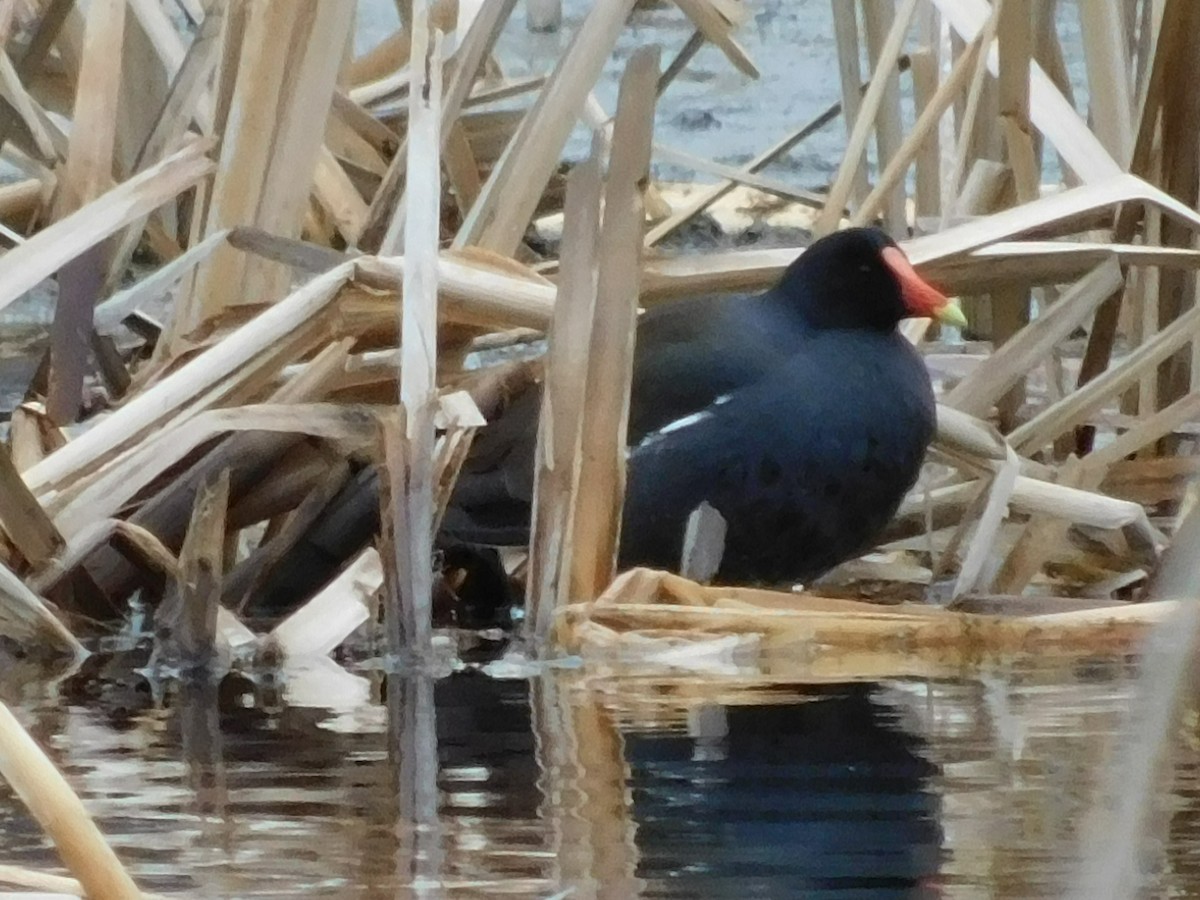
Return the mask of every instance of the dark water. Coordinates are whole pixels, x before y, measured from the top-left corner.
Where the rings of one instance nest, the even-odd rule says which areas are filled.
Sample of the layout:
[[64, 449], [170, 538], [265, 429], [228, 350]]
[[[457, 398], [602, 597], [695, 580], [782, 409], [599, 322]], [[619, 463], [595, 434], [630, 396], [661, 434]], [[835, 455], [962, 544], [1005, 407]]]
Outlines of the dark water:
[[[733, 681], [575, 669], [507, 681], [467, 670], [436, 680], [347, 671], [331, 663], [291, 681], [228, 675], [217, 688], [155, 687], [136, 673], [101, 682], [91, 673], [46, 692], [27, 684], [17, 712], [70, 779], [143, 889], [195, 897], [614, 897], [813, 898], [1059, 897], [1074, 867], [1075, 834], [1130, 696], [1133, 665], [1120, 660], [1016, 669], [946, 682], [901, 681], [738, 688]], [[1180, 735], [1168, 821], [1145, 864], [1150, 896], [1200, 897], [1196, 850], [1200, 755], [1190, 734]], [[0, 785], [0, 861], [46, 869], [56, 867], [55, 854], [6, 786]], [[323, 707], [303, 698], [312, 692], [327, 698]]]

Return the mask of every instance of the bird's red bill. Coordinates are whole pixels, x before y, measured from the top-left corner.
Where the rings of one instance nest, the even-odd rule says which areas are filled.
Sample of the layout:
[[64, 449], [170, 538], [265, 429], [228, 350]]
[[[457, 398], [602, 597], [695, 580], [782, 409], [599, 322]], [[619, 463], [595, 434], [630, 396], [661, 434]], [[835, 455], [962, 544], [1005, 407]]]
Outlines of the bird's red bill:
[[935, 318], [949, 303], [948, 298], [924, 280], [915, 270], [903, 252], [896, 247], [887, 247], [882, 250], [882, 259], [899, 281], [902, 301], [911, 316]]

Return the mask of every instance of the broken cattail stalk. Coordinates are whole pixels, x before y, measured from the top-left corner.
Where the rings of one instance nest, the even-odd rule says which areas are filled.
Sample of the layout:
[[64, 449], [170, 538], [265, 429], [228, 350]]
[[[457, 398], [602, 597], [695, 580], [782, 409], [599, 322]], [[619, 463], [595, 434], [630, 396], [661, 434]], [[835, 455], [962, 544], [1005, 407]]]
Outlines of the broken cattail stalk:
[[[1023, 526], [1020, 536], [1000, 568], [993, 582], [993, 588], [1000, 593], [1020, 594], [1039, 571], [1067, 534], [1070, 522], [1045, 515], [1034, 515]], [[1094, 488], [1095, 484], [1085, 484], [1086, 473], [1077, 458], [1071, 457], [1059, 469], [1059, 483], [1069, 487]]]
[[72, 897], [85, 897], [84, 889], [78, 880], [70, 877], [41, 872], [9, 865], [0, 865], [0, 884], [28, 889], [32, 891], [44, 891], [51, 894]]
[[160, 610], [156, 623], [170, 655], [186, 670], [205, 669], [214, 660], [217, 618], [225, 567], [224, 550], [226, 514], [228, 509], [230, 477], [227, 468], [213, 481], [205, 484], [197, 493], [189, 527], [180, 553], [174, 591]]
[[[684, 206], [664, 220], [653, 225], [647, 232], [644, 242], [648, 248], [683, 226], [738, 186], [735, 180], [727, 179], [713, 186], [698, 190], [694, 199], [690, 199]], [[740, 172], [747, 176], [752, 177], [808, 137], [835, 119], [843, 107], [836, 103], [807, 125], [789, 135], [749, 162]]]
[[510, 256], [519, 244], [587, 96], [593, 87], [633, 5], [634, 0], [610, 0], [606, 3], [593, 5], [552, 75], [492, 172], [454, 241], [455, 248], [475, 245]]
[[1122, 271], [1116, 260], [1110, 260], [1100, 265], [1076, 284], [1018, 334], [1002, 345], [981, 365], [947, 394], [945, 403], [976, 416], [986, 415], [991, 405], [1039, 363], [1105, 300], [1124, 286]]
[[436, 426], [445, 432], [437, 441], [434, 459], [434, 518], [431, 524], [431, 540], [436, 539], [452, 493], [468, 454], [477, 431], [487, 423], [471, 394], [465, 391], [459, 391], [439, 397], [439, 414]]
[[287, 439], [280, 441], [269, 440], [267, 435], [253, 435], [218, 450], [162, 495], [168, 508], [199, 486], [192, 480], [202, 472], [208, 477], [227, 465], [239, 466], [243, 490], [267, 474], [277, 457], [298, 441], [296, 435], [306, 434], [338, 442], [344, 452], [358, 452], [369, 445], [374, 434], [374, 416], [352, 406], [295, 403], [250, 405], [204, 412], [152, 438], [128, 454], [116, 460], [68, 497], [56, 514], [56, 523], [70, 536], [95, 519], [115, 514], [123, 505], [196, 448], [230, 431], [281, 432]]
[[[473, 204], [477, 196], [478, 173], [475, 162], [468, 159], [460, 166], [453, 165], [456, 155], [452, 147], [463, 136], [459, 117], [477, 78], [481, 66], [492, 50], [501, 30], [510, 16], [516, 0], [498, 0], [480, 8], [452, 56], [444, 62], [444, 89], [441, 106], [441, 123], [439, 137], [447, 168], [459, 176], [450, 178], [455, 187], [455, 197], [460, 206]], [[378, 247], [382, 255], [398, 250], [406, 216], [405, 182], [407, 177], [405, 145], [394, 157], [371, 201], [357, 244], [362, 248]], [[464, 191], [463, 178], [472, 178], [470, 191]]]
[[[862, 96], [861, 85], [862, 79], [861, 58], [856, 10], [857, 4], [831, 0], [834, 35], [836, 43], [842, 99], [840, 111], [844, 111], [843, 121], [848, 140], [858, 120]], [[848, 198], [855, 203], [860, 202], [867, 194], [869, 189], [865, 161], [860, 157], [851, 177]]]
[[1081, 4], [1079, 12], [1090, 98], [1095, 97], [1091, 118], [1098, 138], [1117, 161], [1125, 165], [1131, 157], [1134, 143], [1134, 106], [1129, 77], [1130, 67], [1125, 45], [1125, 37], [1133, 22], [1123, 22], [1121, 6], [1115, 2]]
[[836, 229], [849, 196], [871, 131], [892, 79], [905, 35], [916, 9], [917, 0], [904, 0], [879, 51], [876, 66], [873, 72], [871, 82], [863, 99], [848, 142], [848, 146], [835, 179], [829, 191], [825, 207], [814, 225], [814, 234], [821, 236]]
[[992, 581], [993, 574], [999, 563], [994, 556], [995, 541], [1003, 521], [1008, 516], [1008, 509], [1020, 470], [1020, 462], [1015, 452], [1009, 447], [1006, 461], [996, 469], [992, 477], [985, 504], [978, 518], [974, 534], [965, 554], [951, 593], [951, 598], [955, 599], [970, 591], [981, 590]]
[[42, 652], [48, 651], [81, 659], [85, 654], [83, 646], [42, 600], [6, 565], [0, 564], [0, 625], [4, 634], [10, 638]]
[[[219, 344], [132, 399], [117, 411], [23, 474], [34, 493], [60, 485], [61, 480], [76, 478], [90, 471], [163, 423], [172, 414], [176, 415], [215, 385], [228, 382], [233, 372], [245, 378], [267, 348], [277, 347], [297, 332], [309, 334], [320, 313], [328, 307], [353, 270], [353, 263], [346, 263], [313, 280], [228, 336]], [[189, 412], [199, 412], [202, 406], [192, 405]]]
[[555, 611], [569, 600], [569, 572], [575, 499], [580, 467], [580, 429], [584, 408], [591, 332], [597, 285], [596, 254], [602, 185], [599, 137], [595, 139], [590, 157], [572, 170], [568, 179], [560, 277], [548, 341], [545, 382], [536, 444], [529, 566], [526, 601], [526, 640], [536, 647], [549, 633]]
[[[309, 531], [328, 509], [329, 505], [345, 485], [351, 474], [350, 463], [326, 446], [315, 451], [308, 445], [302, 445], [296, 449], [304, 452], [302, 456], [310, 459], [317, 474], [297, 492], [297, 496], [285, 503], [274, 521], [282, 521], [279, 527], [270, 531], [248, 557], [240, 561], [229, 573], [224, 582], [221, 598], [222, 606], [243, 611], [253, 598], [263, 592], [263, 587], [278, 569], [282, 561], [300, 545]], [[260, 517], [256, 514], [254, 521], [261, 521]]]
[[[156, 535], [138, 525], [119, 519], [110, 518], [96, 522], [74, 535], [59, 557], [29, 577], [29, 587], [44, 594], [57, 587], [101, 546], [111, 541], [121, 547], [137, 560], [140, 571], [161, 574], [173, 580], [178, 570], [177, 558]], [[96, 578], [96, 586], [103, 591], [106, 585]], [[129, 590], [119, 595], [125, 597]]]
[[1029, 116], [1030, 98], [1030, 68], [1034, 42], [1031, 0], [1007, 0], [997, 6], [997, 31], [999, 36], [998, 71], [998, 106], [1018, 201], [1027, 202], [1037, 198], [1040, 190], [1040, 168], [1036, 155]]
[[[98, 0], [89, 9], [68, 154], [59, 185], [59, 214], [68, 214], [93, 201], [109, 188], [112, 178], [121, 68], [113, 62], [121, 59], [125, 25], [126, 0]], [[66, 265], [59, 274], [60, 289], [51, 330], [50, 369], [46, 403], [47, 413], [53, 421], [64, 424], [74, 421], [79, 413], [93, 323], [93, 310], [104, 282], [106, 252], [103, 243], [89, 248]]]
[[[1070, 103], [1054, 85], [1036, 62], [1030, 65], [1029, 106], [1032, 123], [1059, 153], [1068, 167], [1085, 183], [1101, 181], [1120, 174], [1121, 168], [1083, 121]], [[970, 40], [978, 34], [993, 13], [992, 7], [984, 0], [931, 0], [954, 30], [966, 40]], [[989, 69], [995, 74], [999, 67], [997, 50], [994, 46], [985, 50]]]
[[[253, 225], [286, 237], [298, 236], [325, 128], [314, 126], [313, 113], [318, 110], [322, 126], [329, 109], [343, 50], [353, 17], [354, 3], [340, 2], [313, 5], [269, 2], [248, 4], [236, 71], [207, 220], [207, 233], [239, 225]], [[272, 302], [286, 291], [286, 270], [277, 265], [245, 257], [229, 248], [219, 248], [212, 265], [200, 271], [196, 285], [178, 311], [174, 332], [177, 341], [234, 304]], [[231, 83], [234, 61], [227, 57], [222, 77]]]
[[438, 258], [441, 199], [440, 127], [442, 93], [442, 32], [431, 24], [428, 0], [415, 0], [411, 33], [414, 80], [409, 96], [409, 124], [407, 157], [408, 195], [404, 236], [405, 261], [400, 326], [401, 339], [400, 399], [405, 441], [400, 455], [389, 454], [389, 472], [392, 489], [392, 534], [399, 596], [391, 598], [390, 613], [403, 622], [404, 649], [396, 643], [398, 628], [389, 628], [393, 655], [407, 649], [421, 658], [431, 653], [431, 632], [433, 563], [431, 539], [434, 515], [434, 417], [436, 412]]
[[39, 232], [23, 244], [5, 253], [0, 261], [0, 309], [5, 308], [89, 247], [94, 246], [130, 222], [158, 207], [194, 185], [213, 171], [213, 164], [205, 155], [210, 146], [207, 141], [196, 141], [189, 144], [155, 166], [119, 185], [73, 213]]
[[323, 656], [331, 652], [370, 616], [369, 602], [382, 586], [383, 576], [379, 553], [373, 548], [368, 548], [323, 589], [273, 629], [266, 640], [287, 657]]
[[[902, 141], [902, 124], [900, 102], [899, 71], [889, 53], [888, 41], [895, 26], [906, 31], [908, 25], [896, 26], [896, 7], [894, 3], [867, 3], [862, 8], [868, 52], [872, 64], [873, 78], [883, 78], [885, 82], [884, 91], [876, 117], [876, 144], [880, 168], [890, 165], [900, 149]], [[907, 232], [908, 224], [906, 191], [904, 183], [897, 178], [885, 194], [884, 221], [891, 234], [902, 235]], [[913, 15], [902, 7], [900, 15]]]
[[25, 483], [15, 465], [7, 447], [0, 446], [0, 519], [5, 533], [29, 565], [36, 568], [46, 563], [63, 545], [63, 538]]
[[644, 225], [642, 190], [648, 176], [659, 52], [655, 46], [634, 51], [622, 80], [613, 135], [613, 151], [605, 187], [603, 222], [599, 242], [597, 301], [595, 305], [581, 436], [581, 464], [572, 535], [570, 591], [575, 598], [597, 596], [614, 577], [625, 482], [626, 436]]
[[4, 704], [0, 702], [0, 773], [25, 804], [53, 841], [63, 862], [84, 889], [88, 897], [97, 900], [138, 900], [142, 895], [109, 846], [79, 799], [64, 778]]
[[[892, 156], [871, 192], [862, 202], [851, 218], [851, 224], [862, 225], [869, 223], [903, 178], [909, 165], [919, 152], [923, 144], [936, 131], [942, 116], [973, 70], [980, 46], [978, 40], [968, 45], [967, 50], [960, 56], [946, 79], [923, 109], [912, 131]], [[904, 234], [902, 230], [893, 230], [893, 234]]]

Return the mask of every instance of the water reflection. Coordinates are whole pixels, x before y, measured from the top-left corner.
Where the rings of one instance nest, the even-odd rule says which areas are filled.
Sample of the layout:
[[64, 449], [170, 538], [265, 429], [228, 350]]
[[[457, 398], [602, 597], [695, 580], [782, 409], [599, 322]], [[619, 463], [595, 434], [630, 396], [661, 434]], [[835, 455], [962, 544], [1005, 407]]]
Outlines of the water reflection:
[[925, 741], [901, 728], [896, 712], [871, 698], [872, 686], [857, 685], [795, 704], [715, 708], [692, 720], [697, 735], [642, 735], [628, 741], [641, 862], [639, 872], [648, 882], [644, 897], [711, 897], [918, 898], [936, 895], [930, 887], [940, 868], [939, 802], [930, 785], [937, 768], [928, 761]]
[[[440, 679], [386, 676], [368, 669], [227, 676], [219, 685], [151, 685], [127, 664], [100, 666], [40, 697], [26, 684], [18, 712], [67, 774], [145, 890], [197, 897], [549, 897], [568, 889], [571, 897], [753, 897], [912, 898], [929, 896], [1058, 897], [1072, 868], [1072, 841], [1130, 694], [1130, 669], [1122, 663], [1005, 672], [953, 681], [836, 685], [725, 686], [686, 675], [557, 670], [531, 681], [495, 679], [468, 670]], [[1200, 820], [1200, 754], [1186, 733], [1180, 744], [1171, 822], [1160, 853], [1146, 862], [1153, 894], [1197, 895], [1194, 823]], [[0, 861], [51, 869], [55, 855], [6, 786], [0, 784]], [[313, 678], [344, 686], [329, 710], [316, 705]]]

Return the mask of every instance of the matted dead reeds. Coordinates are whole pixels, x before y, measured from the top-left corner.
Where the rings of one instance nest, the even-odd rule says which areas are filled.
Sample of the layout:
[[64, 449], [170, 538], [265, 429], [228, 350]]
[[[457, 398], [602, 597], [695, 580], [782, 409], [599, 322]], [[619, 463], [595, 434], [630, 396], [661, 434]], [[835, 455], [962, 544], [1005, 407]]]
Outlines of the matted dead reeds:
[[[0, 309], [54, 278], [58, 296], [44, 358], [0, 450], [0, 633], [31, 649], [79, 653], [79, 638], [118, 628], [135, 593], [155, 605], [162, 652], [181, 666], [210, 666], [265, 647], [286, 655], [327, 655], [364, 622], [385, 618], [391, 652], [426, 659], [433, 651], [434, 532], [472, 439], [517, 385], [546, 379], [524, 632], [534, 653], [562, 644], [585, 654], [660, 637], [756, 634], [757, 648], [846, 646], [866, 673], [870, 654], [921, 656], [924, 634], [964, 655], [1055, 646], [1066, 653], [1127, 643], [1131, 623], [1154, 621], [1166, 606], [1136, 602], [1195, 591], [1187, 579], [1154, 584], [1160, 556], [1194, 520], [1200, 325], [1194, 270], [1200, 266], [1194, 62], [1200, 10], [1191, 0], [1079, 3], [1089, 105], [1077, 104], [1066, 73], [1053, 2], [1042, 0], [832, 0], [841, 101], [812, 123], [782, 122], [777, 142], [741, 168], [705, 159], [701, 147], [663, 147], [652, 139], [655, 105], [704, 43], [718, 47], [751, 88], [758, 69], [736, 35], [746, 9], [734, 0], [676, 0], [693, 33], [681, 48], [638, 47], [627, 59], [617, 108], [603, 110], [593, 90], [636, 5], [633, 0], [594, 3], [544, 77], [507, 78], [493, 50], [517, 2], [399, 2], [403, 27], [360, 57], [351, 52], [355, 2], [93, 0], [86, 12], [68, 1], [0, 3], [2, 157], [20, 176], [0, 189]], [[925, 276], [961, 297], [973, 327], [965, 340], [930, 333], [928, 321], [905, 326], [935, 374], [941, 420], [930, 466], [875, 554], [842, 567], [805, 595], [698, 594], [644, 574], [614, 582], [632, 337], [638, 306], [691, 294], [765, 289], [803, 248], [667, 255], [657, 245], [730, 195], [750, 191], [800, 216], [817, 236], [847, 224], [883, 222]], [[361, 471], [381, 472], [380, 540], [354, 549], [280, 621], [244, 623], [243, 604], [326, 519], [332, 501]], [[769, 167], [820, 128], [843, 129], [846, 150], [833, 181], [818, 191], [770, 175]], [[939, 599], [1000, 616], [914, 607], [882, 612], [825, 595]], [[674, 188], [652, 179], [655, 159], [721, 179], [673, 204]], [[549, 332], [544, 367], [477, 351], [529, 343]], [[590, 157], [564, 168], [564, 149], [578, 121], [594, 133]], [[562, 219], [562, 241], [533, 245], [530, 224]], [[527, 3], [531, 26], [556, 27], [557, 3]]]

